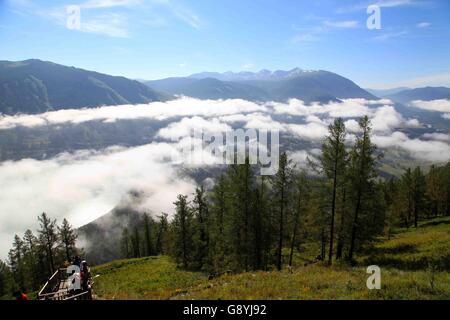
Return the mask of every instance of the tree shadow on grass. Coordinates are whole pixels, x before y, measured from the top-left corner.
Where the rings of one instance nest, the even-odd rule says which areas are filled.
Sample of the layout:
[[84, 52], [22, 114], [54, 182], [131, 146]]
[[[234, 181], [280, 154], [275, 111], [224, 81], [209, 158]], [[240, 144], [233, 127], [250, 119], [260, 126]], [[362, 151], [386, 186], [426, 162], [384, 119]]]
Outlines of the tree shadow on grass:
[[431, 267], [436, 270], [443, 271], [450, 271], [450, 253], [440, 256], [415, 256], [417, 257], [407, 255], [403, 256], [394, 256], [388, 253], [380, 253], [370, 255], [362, 260], [360, 264], [364, 266], [373, 265], [377, 265], [380, 267], [390, 267], [402, 270], [416, 271], [421, 270], [427, 270]]
[[441, 225], [450, 225], [450, 220], [445, 220], [439, 221], [439, 220], [437, 221], [432, 221], [426, 222], [420, 225], [420, 227], [427, 227]]

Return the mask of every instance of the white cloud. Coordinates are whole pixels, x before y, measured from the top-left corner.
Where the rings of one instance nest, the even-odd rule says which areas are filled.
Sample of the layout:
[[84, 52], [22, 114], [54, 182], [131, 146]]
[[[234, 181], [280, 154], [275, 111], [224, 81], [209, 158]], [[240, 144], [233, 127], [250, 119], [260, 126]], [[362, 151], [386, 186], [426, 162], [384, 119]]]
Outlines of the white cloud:
[[423, 136], [424, 138], [432, 140], [444, 141], [445, 142], [450, 142], [450, 136], [449, 134], [439, 133], [425, 133]]
[[425, 101], [417, 100], [412, 102], [411, 105], [418, 108], [431, 111], [444, 112], [450, 112], [450, 100], [444, 99], [440, 99], [438, 100]]
[[[126, 38], [130, 37], [130, 25], [129, 18], [126, 14], [113, 12], [90, 13], [87, 9], [81, 12], [80, 23], [79, 28], [70, 29], [74, 31], [103, 35], [118, 38]], [[42, 10], [43, 9], [36, 10], [36, 14], [46, 19], [51, 19], [55, 24], [67, 29], [68, 15], [66, 11], [66, 7], [56, 7], [54, 8]]]
[[428, 141], [417, 139], [411, 139], [404, 133], [397, 131], [389, 135], [374, 135], [372, 141], [382, 148], [387, 148], [396, 147], [401, 148], [409, 152], [414, 158], [422, 160], [438, 162], [447, 162], [450, 158], [450, 144], [440, 141]]
[[320, 155], [321, 151], [318, 149], [312, 149], [310, 150], [302, 150], [290, 152], [287, 153], [289, 158], [296, 164], [298, 168], [304, 169], [308, 169], [309, 164], [308, 159], [313, 162], [316, 158], [317, 154], [317, 150], [318, 150]]
[[432, 25], [430, 24], [432, 23], [426, 22], [420, 22], [422, 23], [418, 23], [416, 26], [419, 28], [426, 28]]
[[190, 9], [175, 3], [169, 0], [151, 0], [152, 3], [164, 7], [172, 13], [176, 17], [191, 27], [195, 29], [199, 29], [202, 25], [202, 21], [198, 15]]
[[358, 21], [354, 20], [348, 20], [346, 21], [325, 21], [324, 23], [327, 27], [340, 28], [355, 28], [359, 25]]
[[221, 133], [223, 132], [230, 131], [232, 128], [228, 125], [221, 122], [216, 118], [209, 120], [207, 120], [201, 117], [194, 117], [190, 118], [183, 118], [181, 121], [172, 123], [167, 127], [159, 130], [158, 135], [160, 137], [174, 141], [176, 141], [183, 137], [190, 136], [193, 130], [200, 130], [204, 133], [211, 134]]
[[109, 8], [116, 7], [121, 7], [125, 6], [126, 7], [139, 5], [143, 3], [143, 0], [89, 0], [79, 5], [81, 8], [86, 9]]
[[347, 132], [353, 133], [357, 133], [361, 131], [360, 127], [358, 123], [355, 119], [351, 119], [346, 121], [345, 120], [344, 124], [346, 128]]
[[386, 33], [373, 37], [372, 39], [376, 41], [386, 41], [393, 38], [399, 38], [409, 33], [405, 30], [402, 30], [404, 31]]
[[101, 151], [84, 151], [73, 154], [63, 154], [51, 159], [42, 161], [27, 159], [13, 162], [9, 161], [0, 164], [0, 184], [9, 188], [3, 188], [0, 197], [0, 254], [5, 254], [15, 233], [22, 234], [28, 228], [35, 229], [37, 225], [37, 215], [45, 211], [51, 216], [60, 220], [64, 217], [69, 219], [76, 226], [80, 226], [93, 220], [115, 207], [130, 190], [144, 191], [145, 200], [140, 206], [157, 214], [163, 212], [172, 213], [173, 203], [178, 193], [189, 194], [194, 190], [194, 182], [179, 177], [174, 169], [164, 159], [176, 152], [175, 146], [164, 143], [154, 143], [140, 147], [125, 149], [116, 147]]
[[260, 113], [251, 113], [247, 114], [237, 114], [220, 117], [221, 121], [234, 123], [235, 122], [245, 122], [244, 127], [248, 129], [258, 129], [275, 130], [284, 131], [285, 129], [284, 125], [277, 121], [273, 120], [271, 116]]
[[371, 1], [367, 1], [359, 3], [358, 4], [345, 7], [338, 8], [337, 13], [345, 13], [357, 11], [362, 10], [366, 10], [369, 5], [376, 5], [382, 8], [392, 8], [406, 6], [418, 5], [419, 3], [418, 1], [414, 0], [382, 0], [375, 2]]
[[127, 25], [128, 23], [127, 18], [120, 14], [114, 13], [110, 13], [97, 16], [88, 20], [83, 20], [80, 26], [79, 31], [90, 33], [108, 35], [106, 36], [121, 38], [126, 38], [130, 37], [130, 33]]
[[200, 116], [207, 117], [231, 115], [240, 113], [257, 112], [263, 112], [269, 109], [265, 106], [252, 102], [239, 99], [225, 100], [202, 100], [185, 97], [167, 102], [156, 102], [148, 104], [132, 105], [110, 106], [87, 109], [73, 109], [54, 111], [36, 115], [28, 115], [0, 116], [0, 129], [6, 129], [13, 128], [17, 126], [34, 127], [50, 124], [79, 123], [96, 120], [100, 121], [111, 122], [118, 120], [133, 119], [147, 119], [162, 120], [174, 117], [193, 116]]
[[301, 125], [295, 124], [290, 124], [286, 125], [286, 126], [290, 132], [299, 137], [306, 140], [321, 140], [326, 136], [328, 132], [328, 128], [325, 125], [313, 122], [304, 125], [300, 124]]
[[371, 121], [375, 132], [379, 131], [380, 132], [389, 132], [395, 128], [404, 127], [417, 127], [420, 125], [416, 119], [412, 119], [408, 121], [405, 120], [400, 113], [397, 112], [394, 107], [390, 106], [383, 106], [376, 109], [373, 114]]

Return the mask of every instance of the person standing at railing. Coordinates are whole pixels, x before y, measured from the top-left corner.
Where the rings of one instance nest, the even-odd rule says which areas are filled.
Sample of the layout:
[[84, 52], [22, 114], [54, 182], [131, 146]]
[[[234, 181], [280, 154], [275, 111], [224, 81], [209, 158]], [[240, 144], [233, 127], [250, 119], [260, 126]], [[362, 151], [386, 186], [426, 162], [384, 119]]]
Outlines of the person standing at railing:
[[91, 278], [91, 275], [89, 266], [86, 261], [82, 261], [81, 266], [82, 287], [83, 292], [84, 291], [86, 291], [90, 290], [90, 286], [89, 282]]

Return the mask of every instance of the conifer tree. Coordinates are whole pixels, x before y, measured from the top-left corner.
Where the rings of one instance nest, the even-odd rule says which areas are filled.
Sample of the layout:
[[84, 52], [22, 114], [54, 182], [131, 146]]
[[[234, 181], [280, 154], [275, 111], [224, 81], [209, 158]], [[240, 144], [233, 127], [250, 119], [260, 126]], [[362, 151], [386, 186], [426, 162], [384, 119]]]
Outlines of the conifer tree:
[[359, 120], [359, 125], [361, 132], [357, 137], [355, 144], [352, 149], [350, 155], [350, 160], [349, 175], [350, 175], [354, 204], [353, 219], [351, 227], [351, 232], [348, 257], [349, 262], [353, 260], [353, 259], [359, 226], [359, 217], [364, 205], [364, 201], [366, 197], [370, 199], [370, 186], [376, 176], [375, 165], [376, 159], [375, 155], [376, 147], [371, 141], [371, 125], [367, 115]]
[[68, 221], [64, 217], [61, 227], [58, 227], [59, 239], [60, 239], [64, 249], [65, 254], [67, 261], [70, 261], [72, 256], [76, 253], [76, 247], [75, 249], [76, 240], [78, 236], [71, 226]]
[[45, 247], [46, 255], [48, 262], [48, 268], [51, 274], [53, 274], [55, 270], [55, 251], [57, 246], [58, 240], [57, 230], [56, 224], [56, 220], [51, 220], [44, 211], [38, 218], [40, 224], [39, 235], [39, 239], [43, 246]]
[[192, 211], [188, 204], [187, 197], [188, 196], [180, 195], [179, 194], [178, 199], [175, 203], [176, 209], [173, 224], [174, 231], [175, 237], [175, 244], [174, 249], [175, 257], [177, 261], [181, 262], [185, 269], [192, 265], [192, 261], [194, 246], [193, 238], [194, 234], [193, 217]]
[[326, 177], [331, 180], [332, 186], [331, 211], [331, 215], [329, 241], [330, 239], [328, 257], [328, 264], [332, 265], [333, 249], [335, 235], [334, 232], [338, 186], [345, 175], [346, 158], [345, 141], [346, 133], [345, 126], [341, 118], [334, 119], [334, 123], [329, 126], [329, 133], [322, 147], [322, 155], [320, 159], [322, 169]]
[[281, 154], [279, 161], [279, 168], [276, 174], [273, 179], [273, 189], [278, 216], [277, 219], [278, 231], [277, 238], [276, 265], [278, 270], [281, 270], [282, 266], [282, 256], [283, 242], [285, 235], [285, 216], [288, 205], [290, 198], [290, 187], [291, 187], [293, 171], [291, 162], [288, 158], [285, 152]]

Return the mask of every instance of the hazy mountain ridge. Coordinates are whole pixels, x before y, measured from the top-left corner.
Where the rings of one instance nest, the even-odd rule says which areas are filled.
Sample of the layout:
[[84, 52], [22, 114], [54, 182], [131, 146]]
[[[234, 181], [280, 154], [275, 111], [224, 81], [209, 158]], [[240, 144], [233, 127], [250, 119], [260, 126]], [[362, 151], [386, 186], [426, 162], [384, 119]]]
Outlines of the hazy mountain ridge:
[[371, 100], [377, 97], [361, 88], [350, 80], [334, 73], [320, 70], [316, 71], [307, 71], [297, 68], [289, 71], [278, 70], [274, 71], [263, 70], [257, 73], [247, 72], [234, 73], [230, 72], [223, 73], [207, 72], [195, 74], [188, 77], [172, 78], [144, 82], [152, 88], [177, 95], [184, 95], [204, 99], [220, 99], [240, 98], [255, 101], [285, 101], [292, 98], [298, 98], [308, 103], [315, 102], [326, 102], [349, 98], [362, 98]]
[[422, 87], [424, 88], [407, 89], [384, 97], [388, 98], [399, 103], [403, 103], [407, 104], [413, 101], [418, 100], [427, 101], [445, 99], [450, 100], [450, 88], [444, 87]]

